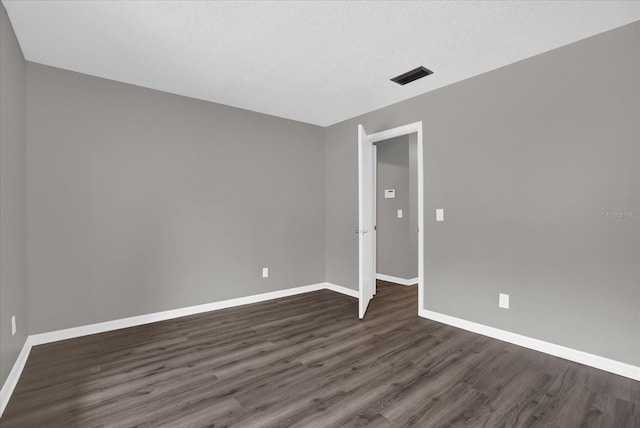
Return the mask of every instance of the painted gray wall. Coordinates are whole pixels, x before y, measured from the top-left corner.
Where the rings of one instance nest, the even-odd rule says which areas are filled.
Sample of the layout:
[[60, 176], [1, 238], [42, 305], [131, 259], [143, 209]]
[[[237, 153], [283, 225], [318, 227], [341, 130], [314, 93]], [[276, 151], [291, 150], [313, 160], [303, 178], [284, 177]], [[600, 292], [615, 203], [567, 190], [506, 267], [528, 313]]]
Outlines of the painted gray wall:
[[[410, 211], [412, 206], [411, 199], [417, 199], [412, 195], [411, 176], [410, 147], [409, 135], [376, 142], [377, 152], [377, 273], [408, 279], [416, 278], [418, 273], [417, 268], [417, 243], [409, 237], [413, 232], [417, 232], [417, 217], [411, 215]], [[384, 197], [385, 189], [395, 189], [396, 197], [387, 199]], [[397, 209], [402, 209], [404, 218], [397, 218]]]
[[[324, 252], [324, 189], [323, 128], [35, 64], [27, 62], [28, 196], [28, 234], [30, 333], [37, 333], [321, 282], [325, 279]], [[270, 279], [261, 279], [262, 267], [270, 267]]]
[[[632, 364], [640, 365], [640, 217], [606, 217], [603, 211], [640, 211], [640, 23], [634, 23], [329, 127], [326, 131], [327, 205], [327, 281], [357, 289], [357, 223], [357, 123], [371, 133], [422, 120], [424, 124], [425, 160], [425, 307], [430, 310], [533, 337]], [[498, 292], [511, 294], [511, 310], [498, 309]], [[445, 208], [445, 223], [435, 223], [435, 208]]]
[[[25, 61], [6, 13], [4, 6], [0, 5], [0, 203], [0, 385], [3, 385], [26, 339], [28, 328], [27, 309], [26, 246], [26, 151], [25, 116]], [[16, 318], [17, 332], [15, 336], [11, 336], [11, 318], [14, 314]]]

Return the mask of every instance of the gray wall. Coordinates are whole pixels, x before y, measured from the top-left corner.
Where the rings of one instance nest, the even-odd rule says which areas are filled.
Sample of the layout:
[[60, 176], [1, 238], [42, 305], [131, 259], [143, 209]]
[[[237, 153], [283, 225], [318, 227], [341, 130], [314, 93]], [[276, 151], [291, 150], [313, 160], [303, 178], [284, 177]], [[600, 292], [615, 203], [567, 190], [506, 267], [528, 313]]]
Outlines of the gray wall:
[[[26, 339], [28, 328], [27, 310], [26, 257], [26, 218], [25, 209], [26, 187], [26, 147], [25, 124], [25, 61], [4, 8], [0, 3], [0, 203], [0, 385], [3, 385]], [[16, 318], [17, 332], [15, 336], [11, 336], [11, 318], [14, 314]]]
[[[408, 279], [416, 278], [418, 274], [417, 267], [417, 241], [411, 239], [410, 234], [417, 235], [417, 217], [411, 215], [412, 199], [418, 199], [411, 191], [416, 191], [415, 187], [411, 185], [411, 172], [410, 145], [409, 136], [407, 135], [376, 143], [377, 151], [377, 273]], [[384, 197], [385, 189], [395, 189], [397, 197], [388, 199]], [[404, 218], [397, 218], [397, 209], [402, 209]]]
[[[327, 281], [357, 289], [357, 234], [357, 151], [356, 126], [359, 122], [371, 133], [422, 120], [424, 124], [425, 152], [425, 305], [427, 309], [637, 365], [640, 360], [640, 217], [603, 216], [603, 211], [640, 210], [640, 95], [640, 23], [635, 23], [335, 125], [326, 129], [327, 206]], [[511, 310], [498, 309], [498, 292], [511, 294]], [[435, 223], [435, 208], [445, 208], [445, 223]]]
[[[324, 189], [323, 128], [111, 81], [27, 62], [28, 198], [28, 233], [30, 333], [36, 333], [316, 283], [325, 280], [324, 250]], [[270, 267], [270, 279], [261, 279], [261, 267]]]

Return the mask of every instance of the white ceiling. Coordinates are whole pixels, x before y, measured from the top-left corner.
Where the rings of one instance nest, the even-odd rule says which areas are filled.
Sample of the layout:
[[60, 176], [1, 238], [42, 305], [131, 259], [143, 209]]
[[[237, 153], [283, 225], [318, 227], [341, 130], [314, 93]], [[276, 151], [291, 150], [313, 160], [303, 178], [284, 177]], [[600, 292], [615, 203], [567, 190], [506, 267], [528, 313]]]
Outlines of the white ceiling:
[[[3, 0], [27, 60], [78, 72], [319, 125], [326, 126], [640, 19], [640, 1], [412, 2], [388, 1], [367, 2], [131, 1], [38, 1]], [[388, 80], [392, 77], [422, 64], [436, 73], [403, 87]]]

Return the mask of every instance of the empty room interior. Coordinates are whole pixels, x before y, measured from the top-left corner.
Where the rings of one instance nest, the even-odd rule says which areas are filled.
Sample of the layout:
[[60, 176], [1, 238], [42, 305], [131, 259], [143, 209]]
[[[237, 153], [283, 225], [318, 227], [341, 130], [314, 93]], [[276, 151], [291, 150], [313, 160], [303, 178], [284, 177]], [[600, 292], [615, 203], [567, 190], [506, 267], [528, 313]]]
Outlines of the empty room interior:
[[640, 1], [158, 1], [0, 0], [0, 428], [11, 427], [640, 427]]

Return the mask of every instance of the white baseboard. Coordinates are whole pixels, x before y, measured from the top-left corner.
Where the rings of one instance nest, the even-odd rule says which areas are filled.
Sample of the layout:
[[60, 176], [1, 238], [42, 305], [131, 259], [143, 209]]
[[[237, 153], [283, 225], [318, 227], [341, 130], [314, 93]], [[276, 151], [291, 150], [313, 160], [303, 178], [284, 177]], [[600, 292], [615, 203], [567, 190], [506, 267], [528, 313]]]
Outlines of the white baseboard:
[[403, 279], [405, 278], [396, 277], [384, 274], [378, 273], [376, 273], [376, 279], [377, 279], [402, 285], [409, 286], [418, 284], [419, 278]]
[[326, 289], [353, 297], [358, 297], [358, 291], [345, 287], [330, 283], [323, 282], [309, 285], [243, 297], [148, 314], [109, 321], [76, 327], [32, 335], [28, 336], [22, 349], [12, 369], [2, 387], [0, 397], [0, 415], [1, 417], [26, 363], [30, 351], [33, 346], [126, 328], [207, 312], [271, 300]]
[[31, 336], [33, 346], [100, 333], [162, 321], [207, 312], [271, 300], [319, 290], [327, 288], [326, 283], [318, 283], [310, 285], [292, 288], [254, 295], [198, 305], [142, 315], [98, 323], [49, 332], [37, 334]]
[[420, 309], [419, 315], [424, 318], [439, 322], [476, 333], [551, 355], [609, 372], [635, 380], [640, 381], [640, 367], [566, 347], [495, 328], [458, 318], [424, 309]]
[[23, 346], [11, 370], [0, 391], [0, 415], [1, 417], [17, 384], [25, 365], [32, 347], [31, 338], [27, 337]]
[[325, 288], [329, 290], [347, 295], [356, 298], [360, 297], [359, 296], [359, 292], [360, 291], [349, 288], [331, 283], [325, 283]]

